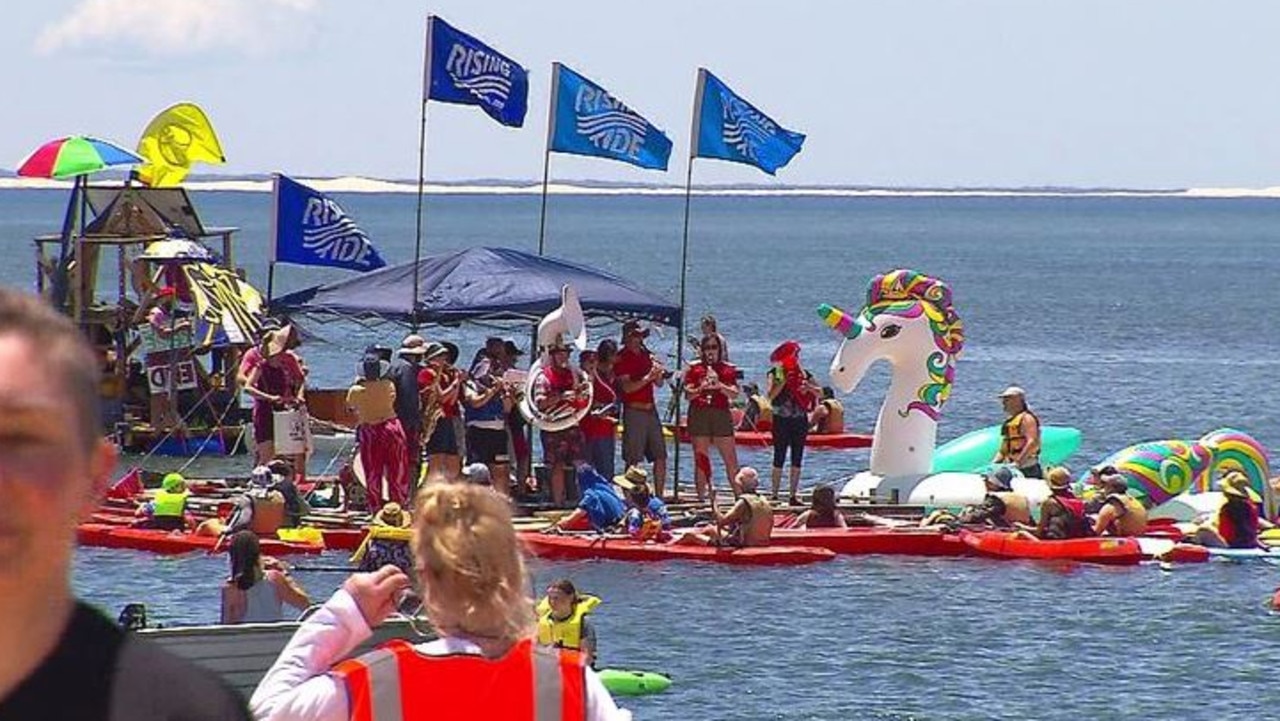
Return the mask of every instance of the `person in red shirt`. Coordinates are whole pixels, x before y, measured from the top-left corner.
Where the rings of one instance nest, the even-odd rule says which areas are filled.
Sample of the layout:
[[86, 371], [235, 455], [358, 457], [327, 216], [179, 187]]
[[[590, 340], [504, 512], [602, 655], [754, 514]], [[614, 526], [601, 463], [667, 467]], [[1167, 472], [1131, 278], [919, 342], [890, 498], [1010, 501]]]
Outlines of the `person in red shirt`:
[[709, 448], [714, 445], [720, 454], [736, 498], [742, 492], [735, 482], [738, 466], [730, 404], [739, 394], [737, 367], [722, 360], [721, 345], [718, 335], [703, 336], [700, 348], [700, 360], [692, 364], [684, 376], [684, 388], [690, 400], [687, 421], [695, 456], [695, 485], [699, 501], [705, 500], [708, 492], [715, 493], [710, 476]]
[[667, 371], [643, 344], [648, 331], [635, 321], [629, 321], [623, 325], [623, 345], [614, 364], [614, 372], [622, 395], [623, 411], [623, 460], [627, 467], [641, 465], [647, 460], [653, 464], [654, 494], [662, 499], [666, 476], [666, 447], [661, 422], [656, 409], [654, 392], [656, 384], [667, 375]]
[[[561, 338], [548, 345], [550, 363], [543, 367], [533, 383], [532, 392], [534, 405], [540, 414], [555, 416], [573, 413], [587, 404], [588, 378], [570, 364], [570, 349]], [[540, 432], [544, 461], [550, 472], [551, 497], [554, 505], [560, 507], [566, 504], [566, 478], [583, 459], [583, 433], [578, 422], [570, 426], [554, 431], [543, 428]]]
[[439, 343], [433, 342], [428, 344], [425, 358], [427, 365], [418, 373], [418, 382], [422, 402], [424, 435], [430, 431], [424, 444], [424, 451], [428, 460], [428, 482], [457, 479], [461, 472], [459, 448], [454, 418], [459, 414], [458, 399], [464, 375], [448, 363], [448, 348]]
[[599, 373], [597, 351], [583, 350], [579, 357], [579, 365], [582, 371], [593, 383], [592, 408], [579, 424], [584, 438], [586, 460], [602, 475], [609, 479], [615, 475], [615, 461], [617, 418], [617, 394], [612, 385], [604, 380]]

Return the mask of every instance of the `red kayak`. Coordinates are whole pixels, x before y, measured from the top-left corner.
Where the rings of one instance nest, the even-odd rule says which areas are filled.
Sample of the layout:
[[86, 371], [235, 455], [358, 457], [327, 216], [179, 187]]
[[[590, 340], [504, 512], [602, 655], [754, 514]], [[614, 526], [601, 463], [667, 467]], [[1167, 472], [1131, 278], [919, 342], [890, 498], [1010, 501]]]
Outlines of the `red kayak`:
[[836, 554], [828, 549], [791, 546], [775, 546], [740, 548], [685, 545], [666, 543], [639, 542], [623, 536], [551, 535], [532, 532], [519, 533], [527, 553], [542, 558], [556, 560], [602, 559], [632, 561], [684, 560], [723, 563], [737, 565], [799, 565], [832, 560]]
[[872, 554], [926, 556], [963, 556], [971, 554], [968, 546], [955, 534], [944, 533], [940, 530], [917, 528], [856, 527], [844, 529], [775, 529], [772, 535], [773, 541], [793, 546], [828, 549], [838, 554], [851, 555], [867, 555]]
[[[324, 541], [325, 548], [329, 550], [337, 550], [354, 551], [360, 546], [368, 528], [361, 527], [319, 528]], [[91, 519], [93, 523], [106, 525], [130, 527], [137, 519], [133, 514], [104, 507], [92, 514]]]
[[1041, 540], [1028, 538], [1024, 535], [1006, 532], [981, 532], [961, 531], [960, 539], [979, 555], [990, 557], [1047, 560], [1065, 560], [1112, 565], [1137, 565], [1145, 556], [1139, 543], [1135, 538], [1111, 537], [1093, 537], [1064, 540]]
[[[214, 547], [218, 538], [210, 536], [199, 536], [186, 532], [136, 528], [116, 524], [82, 523], [77, 528], [77, 543], [82, 546], [138, 550], [167, 555], [175, 555], [198, 551], [210, 552]], [[260, 539], [260, 547], [263, 554], [275, 556], [299, 554], [318, 554], [325, 550], [324, 545], [289, 542], [273, 539]], [[225, 541], [219, 550], [225, 553], [228, 549], [228, 545]]]

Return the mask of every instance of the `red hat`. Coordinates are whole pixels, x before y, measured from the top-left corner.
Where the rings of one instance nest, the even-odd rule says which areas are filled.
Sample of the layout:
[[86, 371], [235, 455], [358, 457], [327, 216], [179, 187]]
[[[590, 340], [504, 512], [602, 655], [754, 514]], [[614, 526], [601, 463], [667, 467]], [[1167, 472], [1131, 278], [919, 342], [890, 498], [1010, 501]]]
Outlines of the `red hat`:
[[775, 363], [781, 363], [786, 361], [795, 359], [799, 354], [801, 350], [801, 346], [798, 341], [792, 340], [787, 340], [774, 349], [770, 356], [770, 362]]
[[166, 286], [159, 289], [156, 293], [156, 299], [162, 299], [169, 298], [177, 296], [177, 290], [172, 286]]

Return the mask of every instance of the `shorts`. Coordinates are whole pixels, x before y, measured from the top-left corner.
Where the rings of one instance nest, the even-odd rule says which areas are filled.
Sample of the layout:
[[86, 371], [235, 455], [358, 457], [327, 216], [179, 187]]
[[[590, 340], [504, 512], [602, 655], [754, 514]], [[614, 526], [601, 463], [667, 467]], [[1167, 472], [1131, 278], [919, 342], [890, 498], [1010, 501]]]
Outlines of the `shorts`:
[[666, 444], [661, 423], [655, 410], [624, 407], [623, 414], [623, 459], [627, 466], [636, 465], [645, 460], [652, 462], [666, 459], [667, 453]]
[[437, 422], [431, 436], [424, 445], [424, 451], [427, 456], [436, 455], [458, 455], [458, 444], [455, 429], [455, 425], [452, 418], [442, 417]]
[[497, 465], [508, 464], [510, 460], [508, 452], [508, 435], [506, 429], [490, 429], [467, 425], [466, 429], [467, 451], [467, 463], [482, 463], [486, 465]]
[[553, 468], [560, 466], [570, 466], [577, 462], [585, 460], [583, 453], [584, 440], [580, 428], [576, 426], [560, 431], [540, 431], [543, 454], [543, 463], [549, 468]]
[[726, 408], [719, 408], [695, 405], [690, 407], [687, 420], [689, 434], [693, 437], [705, 437], [718, 438], [731, 437], [735, 434], [731, 411]]

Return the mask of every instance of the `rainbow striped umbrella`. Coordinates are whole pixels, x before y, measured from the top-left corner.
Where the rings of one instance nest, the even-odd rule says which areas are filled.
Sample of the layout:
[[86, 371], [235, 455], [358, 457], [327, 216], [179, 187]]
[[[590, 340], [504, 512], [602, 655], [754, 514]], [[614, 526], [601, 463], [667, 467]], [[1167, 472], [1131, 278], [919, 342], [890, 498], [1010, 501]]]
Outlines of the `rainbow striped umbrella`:
[[87, 136], [69, 136], [50, 141], [33, 152], [18, 168], [17, 175], [25, 177], [64, 179], [87, 175], [114, 166], [140, 164], [145, 162], [143, 158], [111, 142]]

